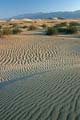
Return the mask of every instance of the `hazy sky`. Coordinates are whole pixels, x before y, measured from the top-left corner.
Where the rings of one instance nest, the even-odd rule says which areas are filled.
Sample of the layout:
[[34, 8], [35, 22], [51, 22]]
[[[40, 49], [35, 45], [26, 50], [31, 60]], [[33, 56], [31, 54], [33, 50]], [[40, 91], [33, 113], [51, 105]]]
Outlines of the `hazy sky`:
[[62, 11], [70, 11], [79, 10], [80, 8], [80, 0], [0, 0], [0, 18], [5, 18], [14, 16], [20, 14], [28, 13], [43, 12], [47, 12]]

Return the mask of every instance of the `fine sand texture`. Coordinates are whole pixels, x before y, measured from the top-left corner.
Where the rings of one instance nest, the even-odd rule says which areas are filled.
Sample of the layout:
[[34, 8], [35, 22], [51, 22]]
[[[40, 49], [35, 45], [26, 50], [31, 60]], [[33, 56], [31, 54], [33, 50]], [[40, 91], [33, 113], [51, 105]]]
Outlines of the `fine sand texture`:
[[72, 37], [47, 36], [43, 35], [35, 34], [35, 36], [33, 32], [32, 36], [31, 34], [21, 35], [10, 36], [10, 37], [5, 39], [5, 38], [0, 39], [0, 120], [80, 120], [80, 38]]

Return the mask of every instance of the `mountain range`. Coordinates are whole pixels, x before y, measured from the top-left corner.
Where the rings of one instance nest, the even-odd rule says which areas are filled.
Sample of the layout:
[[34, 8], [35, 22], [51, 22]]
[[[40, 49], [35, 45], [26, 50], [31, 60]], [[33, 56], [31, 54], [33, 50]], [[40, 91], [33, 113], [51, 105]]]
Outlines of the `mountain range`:
[[31, 19], [44, 19], [57, 17], [64, 18], [80, 18], [80, 10], [76, 10], [78, 11], [65, 11], [63, 12], [59, 11], [61, 12], [57, 12], [43, 13], [44, 12], [36, 13], [31, 13], [19, 15], [13, 17], [11, 18], [18, 19], [28, 18]]

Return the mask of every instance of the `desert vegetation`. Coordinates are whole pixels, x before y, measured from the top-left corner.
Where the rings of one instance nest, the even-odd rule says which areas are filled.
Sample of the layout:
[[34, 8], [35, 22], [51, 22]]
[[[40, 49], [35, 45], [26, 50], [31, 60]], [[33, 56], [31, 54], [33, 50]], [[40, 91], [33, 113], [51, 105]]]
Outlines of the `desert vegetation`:
[[33, 25], [30, 25], [28, 29], [29, 31], [36, 30], [38, 28], [36, 26], [32, 24]]
[[45, 24], [40, 25], [44, 28], [47, 28], [47, 25]]
[[46, 31], [46, 35], [58, 35], [59, 33], [57, 28], [52, 27], [48, 27]]
[[25, 22], [20, 20], [21, 21], [15, 22], [8, 22], [10, 21], [0, 24], [0, 37], [4, 35], [14, 34], [18, 34], [22, 32], [23, 30], [23, 32], [30, 31], [40, 30], [39, 29], [45, 30], [45, 34], [48, 35], [62, 35], [75, 34], [80, 32], [80, 22], [78, 21], [65, 20], [59, 21], [58, 22], [51, 19], [47, 20], [33, 20], [29, 22]]
[[22, 30], [18, 28], [13, 28], [15, 29], [12, 29], [11, 33], [14, 34], [18, 34], [22, 32]]
[[18, 34], [22, 32], [22, 30], [18, 28], [14, 28], [12, 29], [7, 27], [5, 28], [0, 29], [0, 37], [3, 37], [8, 36], [14, 34]]
[[52, 27], [48, 27], [46, 31], [46, 34], [49, 35], [63, 34], [65, 35], [68, 34], [75, 34], [79, 32], [79, 31], [78, 27], [79, 23], [72, 22], [68, 23], [64, 22], [65, 23], [56, 24], [56, 25]]
[[71, 22], [70, 21], [69, 26], [80, 26], [80, 23], [78, 22]]

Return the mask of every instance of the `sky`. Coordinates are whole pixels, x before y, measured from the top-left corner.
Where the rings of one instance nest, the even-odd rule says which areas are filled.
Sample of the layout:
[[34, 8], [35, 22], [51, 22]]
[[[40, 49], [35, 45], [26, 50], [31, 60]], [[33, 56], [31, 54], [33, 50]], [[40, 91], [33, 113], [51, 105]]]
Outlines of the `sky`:
[[43, 12], [48, 12], [63, 11], [71, 11], [80, 10], [80, 0], [0, 0], [0, 18], [7, 18], [22, 14], [26, 13], [30, 13]]

